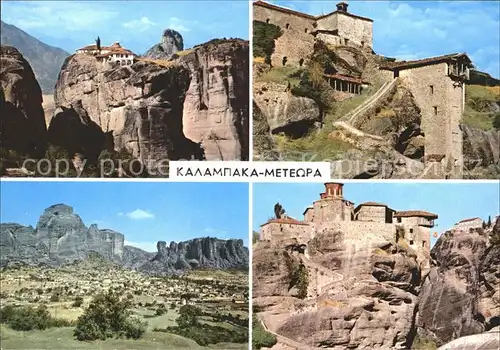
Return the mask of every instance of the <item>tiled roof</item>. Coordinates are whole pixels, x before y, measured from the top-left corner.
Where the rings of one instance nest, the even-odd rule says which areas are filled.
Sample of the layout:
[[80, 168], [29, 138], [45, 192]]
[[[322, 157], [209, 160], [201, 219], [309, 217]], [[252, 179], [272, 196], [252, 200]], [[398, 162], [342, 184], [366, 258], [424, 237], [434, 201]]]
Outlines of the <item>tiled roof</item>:
[[327, 17], [331, 15], [336, 13], [340, 13], [351, 17], [369, 21], [373, 22], [373, 20], [365, 17], [355, 15], [348, 12], [338, 11], [334, 11], [325, 15], [315, 16], [296, 11], [286, 8], [279, 6], [274, 5], [264, 1], [253, 1], [253, 5], [261, 6], [266, 8], [297, 16], [309, 19], [315, 20]]
[[261, 6], [263, 7], [274, 10], [302, 17], [309, 19], [315, 19], [315, 16], [296, 11], [286, 8], [279, 6], [274, 5], [264, 1], [256, 1], [252, 4], [255, 5]]
[[313, 209], [315, 208], [313, 206], [309, 206], [304, 210], [303, 214], [305, 214], [308, 210]]
[[424, 211], [416, 210], [410, 210], [408, 211], [399, 211], [394, 214], [394, 217], [422, 217], [436, 219], [438, 218], [438, 215], [436, 214]]
[[374, 202], [365, 202], [358, 205], [359, 206], [375, 206], [386, 207], [388, 206], [382, 203]]
[[[100, 56], [104, 56], [115, 53], [118, 54], [127, 54], [136, 55], [131, 51], [129, 50], [124, 48], [117, 42], [116, 41], [113, 45], [109, 46], [101, 46], [101, 51], [110, 51], [110, 53], [107, 53]], [[93, 51], [97, 50], [97, 45], [93, 44], [95, 45], [89, 45], [79, 49], [77, 50], [89, 51]]]
[[390, 70], [414, 68], [414, 67], [430, 65], [441, 63], [460, 58], [466, 58], [470, 63], [471, 61], [466, 53], [454, 53], [450, 54], [433, 57], [416, 60], [387, 62], [383, 63], [380, 67], [380, 69]]
[[287, 224], [304, 225], [308, 225], [308, 224], [302, 221], [300, 221], [290, 217], [281, 217], [283, 218], [276, 219], [272, 219], [270, 220], [266, 223], [262, 225], [260, 226], [263, 226], [272, 223]]
[[326, 77], [332, 78], [344, 81], [352, 82], [358, 84], [369, 84], [369, 83], [364, 81], [361, 79], [338, 74], [324, 74], [325, 78]]
[[458, 222], [459, 223], [469, 222], [472, 221], [477, 220], [481, 220], [481, 221], [483, 220], [478, 217], [475, 217], [473, 218], [464, 219]]

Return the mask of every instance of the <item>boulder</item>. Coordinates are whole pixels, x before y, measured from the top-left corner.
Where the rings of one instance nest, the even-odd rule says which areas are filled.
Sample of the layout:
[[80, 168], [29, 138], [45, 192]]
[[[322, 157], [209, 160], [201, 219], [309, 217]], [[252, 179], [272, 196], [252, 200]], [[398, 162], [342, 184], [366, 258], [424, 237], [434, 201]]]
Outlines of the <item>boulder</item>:
[[254, 83], [254, 101], [257, 106], [266, 119], [272, 133], [277, 134], [282, 132], [289, 136], [296, 138], [304, 136], [314, 127], [315, 123], [320, 121], [322, 116], [321, 111], [319, 107], [314, 100], [306, 97], [301, 97], [292, 95], [286, 84], [276, 83]]

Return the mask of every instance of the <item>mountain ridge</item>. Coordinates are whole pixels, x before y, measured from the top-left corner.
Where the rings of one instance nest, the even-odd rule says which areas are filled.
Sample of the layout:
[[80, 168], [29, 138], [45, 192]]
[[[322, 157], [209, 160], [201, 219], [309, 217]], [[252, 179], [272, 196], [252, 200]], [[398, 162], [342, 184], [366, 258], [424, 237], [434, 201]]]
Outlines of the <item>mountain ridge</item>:
[[40, 85], [44, 93], [53, 93], [58, 75], [63, 62], [70, 54], [62, 49], [45, 43], [14, 25], [1, 21], [1, 28], [1, 44], [12, 46], [18, 49], [34, 70], [36, 78]]

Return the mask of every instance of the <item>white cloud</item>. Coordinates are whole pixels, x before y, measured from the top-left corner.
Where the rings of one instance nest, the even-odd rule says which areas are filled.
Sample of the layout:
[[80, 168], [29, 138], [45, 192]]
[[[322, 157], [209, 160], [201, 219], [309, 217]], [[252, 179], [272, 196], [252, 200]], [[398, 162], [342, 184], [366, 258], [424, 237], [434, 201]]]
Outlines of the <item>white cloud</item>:
[[[151, 213], [147, 211], [141, 209], [137, 209], [133, 211], [125, 214], [127, 217], [133, 220], [137, 220], [150, 219], [154, 218], [154, 214]], [[119, 213], [118, 215], [122, 214], [123, 216], [123, 213]]]
[[133, 29], [139, 31], [145, 31], [152, 27], [156, 26], [157, 24], [153, 22], [147, 17], [143, 17], [140, 19], [133, 20], [123, 23], [122, 25], [123, 27]]
[[124, 245], [132, 246], [143, 250], [147, 252], [157, 252], [157, 242], [137, 242], [124, 240]]
[[184, 25], [187, 24], [186, 21], [183, 21], [176, 17], [171, 17], [169, 20], [168, 26], [167, 27], [171, 29], [175, 30], [179, 32], [187, 32], [191, 30], [189, 28]]

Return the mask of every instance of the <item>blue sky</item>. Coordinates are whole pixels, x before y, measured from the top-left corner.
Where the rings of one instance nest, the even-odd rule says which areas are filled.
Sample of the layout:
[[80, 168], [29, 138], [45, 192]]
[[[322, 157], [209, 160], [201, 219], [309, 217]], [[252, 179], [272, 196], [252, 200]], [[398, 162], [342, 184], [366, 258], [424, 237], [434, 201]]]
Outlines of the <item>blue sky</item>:
[[[415, 59], [457, 52], [464, 52], [468, 53], [478, 69], [489, 73], [498, 78], [500, 74], [500, 1], [347, 1], [349, 5], [349, 12], [374, 19], [374, 51], [380, 54], [401, 59]], [[292, 1], [269, 1], [275, 4], [314, 15], [326, 14], [335, 10], [336, 1]]]
[[[352, 201], [357, 205], [363, 202], [372, 201], [383, 203], [396, 210], [422, 210], [432, 212], [439, 216], [432, 232], [442, 233], [451, 227], [456, 222], [466, 218], [480, 217], [487, 222], [489, 214], [493, 218], [500, 213], [500, 185], [498, 181], [476, 183], [470, 180], [469, 182], [415, 183], [378, 182], [374, 183], [344, 183], [344, 198]], [[319, 193], [324, 192], [324, 184], [260, 184], [253, 184], [253, 217], [252, 226], [255, 231], [259, 231], [259, 226], [265, 222], [274, 215], [274, 203], [279, 202], [290, 216], [303, 220], [303, 210], [319, 198]]]
[[215, 38], [232, 37], [249, 39], [249, 4], [246, 0], [230, 1], [171, 1], [57, 1], [2, 1], [1, 19], [7, 23], [15, 25], [29, 34], [50, 45], [59, 47], [71, 53], [77, 48], [94, 43], [95, 37], [100, 36], [103, 45], [109, 45], [116, 41], [137, 53], [141, 54], [158, 42], [164, 29], [169, 28], [179, 31], [184, 37], [185, 49]]
[[35, 226], [44, 209], [54, 204], [62, 203], [72, 206], [87, 226], [95, 222], [101, 229], [106, 228], [115, 230], [124, 234], [127, 243], [149, 251], [156, 251], [156, 241], [181, 241], [199, 237], [217, 237], [223, 239], [235, 238], [243, 240], [248, 247], [248, 183], [179, 183], [79, 182], [9, 182], [1, 181], [0, 186], [0, 196], [1, 200], [0, 217], [2, 223], [11, 222]]

